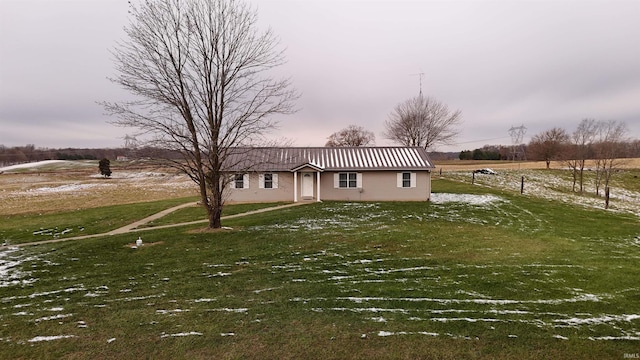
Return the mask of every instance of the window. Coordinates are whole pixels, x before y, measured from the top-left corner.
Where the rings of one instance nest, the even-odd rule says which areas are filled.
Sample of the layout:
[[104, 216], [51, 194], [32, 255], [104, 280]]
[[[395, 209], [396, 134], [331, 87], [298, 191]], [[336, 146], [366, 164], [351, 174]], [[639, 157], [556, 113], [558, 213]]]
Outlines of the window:
[[397, 174], [397, 187], [400, 188], [412, 188], [416, 187], [416, 173], [412, 172], [402, 172]]
[[264, 174], [264, 187], [265, 189], [269, 189], [273, 188], [273, 174]]
[[278, 187], [278, 174], [274, 173], [265, 173], [259, 175], [259, 188], [264, 189], [277, 189]]
[[349, 173], [339, 173], [339, 188], [356, 188], [357, 186], [357, 173], [353, 173], [351, 172]]
[[403, 172], [405, 173], [402, 173], [402, 187], [405, 188], [411, 187], [411, 173], [407, 172]]
[[235, 174], [233, 178], [232, 184], [232, 188], [239, 189], [245, 189], [249, 188], [248, 178], [248, 174]]

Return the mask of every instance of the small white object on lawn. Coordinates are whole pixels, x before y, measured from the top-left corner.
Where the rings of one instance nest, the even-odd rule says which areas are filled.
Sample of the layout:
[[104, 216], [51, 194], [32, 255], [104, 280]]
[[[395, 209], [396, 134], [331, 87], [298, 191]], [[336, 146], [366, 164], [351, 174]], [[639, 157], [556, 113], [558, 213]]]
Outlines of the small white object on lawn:
[[136, 243], [135, 241], [137, 247], [141, 247], [143, 244], [143, 242], [140, 236], [136, 241]]

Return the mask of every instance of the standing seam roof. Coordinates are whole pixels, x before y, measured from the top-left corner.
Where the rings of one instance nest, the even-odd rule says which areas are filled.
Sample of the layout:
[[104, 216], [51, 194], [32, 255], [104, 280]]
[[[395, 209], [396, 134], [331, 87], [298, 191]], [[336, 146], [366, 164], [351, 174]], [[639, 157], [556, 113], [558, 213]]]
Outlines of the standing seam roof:
[[305, 164], [312, 164], [326, 170], [360, 170], [364, 171], [383, 170], [427, 170], [435, 168], [425, 149], [418, 147], [313, 147], [309, 148], [295, 147], [274, 148], [244, 148], [232, 151], [227, 160], [227, 164], [234, 164], [229, 166], [229, 171], [287, 171]]

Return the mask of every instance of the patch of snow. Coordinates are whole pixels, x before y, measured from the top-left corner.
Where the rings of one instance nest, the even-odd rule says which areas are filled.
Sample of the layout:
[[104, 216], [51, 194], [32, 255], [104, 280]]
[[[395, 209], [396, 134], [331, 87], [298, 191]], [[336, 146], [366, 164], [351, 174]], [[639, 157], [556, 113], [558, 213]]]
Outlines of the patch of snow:
[[31, 194], [46, 193], [75, 192], [86, 190], [99, 187], [110, 187], [115, 186], [114, 184], [96, 183], [84, 183], [86, 184], [79, 183], [70, 184], [62, 185], [54, 187], [43, 187], [32, 189], [27, 190], [26, 192]]
[[115, 341], [117, 339], [115, 338], [111, 338], [107, 340], [107, 343], [111, 343]]
[[25, 262], [37, 260], [39, 259], [35, 256], [26, 256], [24, 253], [20, 252], [20, 248], [16, 247], [11, 247], [0, 252], [0, 288], [21, 284], [28, 284], [37, 281], [37, 279], [23, 279], [31, 273], [19, 270], [20, 265]]
[[74, 315], [72, 314], [60, 314], [56, 315], [44, 317], [39, 318], [34, 320], [34, 322], [37, 322], [55, 320], [65, 318], [72, 316]]
[[370, 319], [375, 322], [380, 322], [384, 323], [388, 321], [383, 317], [373, 317], [371, 318]]
[[504, 320], [501, 320], [493, 318], [433, 318], [429, 320], [440, 322], [446, 322], [461, 321], [474, 323], [477, 322], [501, 322]]
[[225, 312], [240, 313], [244, 313], [248, 312], [249, 309], [247, 308], [239, 308], [235, 309], [231, 308], [220, 308], [218, 309], [209, 309], [209, 311], [218, 311]]
[[38, 167], [48, 165], [54, 164], [73, 163], [73, 162], [65, 160], [45, 160], [43, 161], [33, 162], [13, 165], [0, 168], [0, 172], [15, 170], [20, 169], [25, 169]]
[[587, 339], [595, 341], [600, 340], [623, 340], [640, 341], [640, 336], [621, 336], [617, 337], [611, 336], [606, 336], [602, 337], [590, 337]]
[[634, 314], [629, 315], [603, 315], [599, 317], [593, 318], [580, 318], [558, 319], [554, 320], [555, 323], [560, 323], [565, 324], [568, 326], [591, 325], [596, 325], [609, 323], [614, 322], [630, 322], [634, 320], [640, 319], [640, 315]]
[[397, 335], [409, 335], [416, 334], [421, 335], [434, 336], [435, 337], [440, 335], [441, 334], [430, 332], [426, 332], [422, 331], [418, 332], [407, 332], [403, 331], [397, 332], [379, 331], [377, 336], [384, 337], [385, 337]]
[[443, 193], [432, 193], [430, 200], [432, 203], [439, 204], [449, 203], [453, 202], [458, 203], [463, 203], [471, 205], [475, 205], [479, 206], [489, 204], [496, 202], [505, 202], [506, 200], [494, 195], [485, 195], [465, 194]]
[[167, 314], [172, 315], [178, 313], [184, 312], [188, 312], [191, 310], [187, 309], [180, 309], [166, 310], [160, 309], [155, 311], [157, 312], [155, 313], [163, 314]]
[[56, 336], [37, 336], [27, 341], [32, 343], [35, 342], [50, 341], [62, 339], [72, 338], [77, 337], [74, 335], [60, 335]]
[[207, 298], [199, 298], [201, 299], [196, 299], [192, 301], [196, 303], [203, 302], [212, 302], [217, 301], [217, 299]]
[[271, 288], [259, 289], [252, 291], [256, 294], [260, 294], [259, 293], [267, 291], [271, 291], [276, 290], [282, 288], [280, 287], [273, 287]]
[[233, 274], [231, 273], [223, 272], [219, 272], [214, 274], [210, 274], [206, 277], [220, 277], [229, 276]]
[[195, 336], [202, 336], [203, 334], [199, 332], [191, 331], [192, 332], [188, 332], [169, 334], [161, 334], [160, 338], [175, 337]]

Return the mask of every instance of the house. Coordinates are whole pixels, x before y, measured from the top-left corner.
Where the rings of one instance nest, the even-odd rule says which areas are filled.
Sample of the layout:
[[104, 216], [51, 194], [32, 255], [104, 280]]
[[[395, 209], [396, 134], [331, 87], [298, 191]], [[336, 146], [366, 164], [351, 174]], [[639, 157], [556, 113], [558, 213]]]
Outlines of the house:
[[429, 201], [431, 192], [431, 171], [434, 167], [424, 148], [416, 147], [276, 147], [271, 148], [247, 148], [235, 151], [227, 157], [227, 169], [230, 181], [225, 200], [234, 203], [242, 202], [315, 201], [329, 200], [348, 201]]

